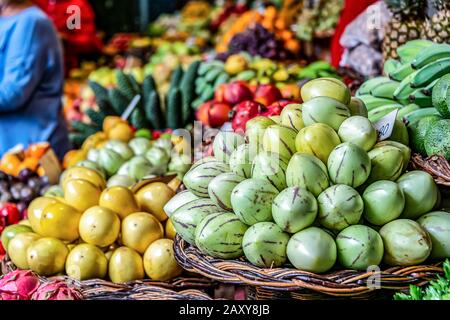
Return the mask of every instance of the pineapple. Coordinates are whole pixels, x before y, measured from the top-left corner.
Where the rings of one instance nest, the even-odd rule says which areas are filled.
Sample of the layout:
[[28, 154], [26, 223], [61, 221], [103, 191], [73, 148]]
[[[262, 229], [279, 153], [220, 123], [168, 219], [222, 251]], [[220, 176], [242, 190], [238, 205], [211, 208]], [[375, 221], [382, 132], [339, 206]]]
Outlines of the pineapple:
[[450, 4], [449, 0], [429, 0], [432, 8], [432, 15], [426, 18], [424, 27], [421, 34], [421, 37], [435, 42], [442, 43], [450, 43]]
[[394, 59], [398, 58], [397, 52], [397, 48], [408, 41], [411, 40], [420, 38], [424, 23], [425, 0], [385, 0], [386, 4], [393, 15], [392, 19], [388, 23], [385, 28], [385, 34], [382, 46], [383, 56], [385, 61], [390, 58]]

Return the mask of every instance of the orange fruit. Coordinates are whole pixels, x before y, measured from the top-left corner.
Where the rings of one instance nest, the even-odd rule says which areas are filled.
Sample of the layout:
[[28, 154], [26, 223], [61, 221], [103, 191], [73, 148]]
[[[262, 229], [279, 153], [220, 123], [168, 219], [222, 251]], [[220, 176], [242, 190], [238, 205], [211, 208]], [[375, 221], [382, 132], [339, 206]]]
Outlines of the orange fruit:
[[123, 119], [117, 116], [108, 116], [104, 119], [103, 124], [103, 130], [107, 135], [111, 129], [119, 123], [127, 123]]
[[63, 160], [63, 168], [66, 169], [70, 167], [74, 166], [79, 162], [86, 159], [87, 153], [85, 150], [72, 150], [68, 152], [67, 152]]
[[26, 152], [25, 152], [27, 157], [36, 158], [34, 159], [39, 159], [47, 152], [50, 147], [50, 144], [47, 142], [43, 142], [41, 143], [37, 143], [30, 145]]
[[100, 143], [107, 140], [107, 136], [105, 132], [98, 132], [88, 137], [84, 142], [81, 149], [84, 150], [88, 150], [94, 148]]
[[110, 129], [108, 135], [109, 139], [113, 140], [117, 140], [121, 141], [126, 142], [130, 141], [134, 136], [134, 133], [130, 126], [126, 123], [120, 122], [122, 123], [118, 123]]

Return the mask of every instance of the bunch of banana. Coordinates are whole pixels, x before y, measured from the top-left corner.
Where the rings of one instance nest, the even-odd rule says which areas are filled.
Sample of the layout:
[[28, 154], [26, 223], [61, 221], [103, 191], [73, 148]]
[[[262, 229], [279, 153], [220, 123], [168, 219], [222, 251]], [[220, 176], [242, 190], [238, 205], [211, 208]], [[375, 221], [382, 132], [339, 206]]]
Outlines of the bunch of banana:
[[297, 64], [287, 65], [282, 63], [278, 63], [270, 59], [257, 57], [251, 59], [246, 69], [242, 71], [232, 78], [232, 80], [240, 80], [247, 81], [250, 85], [267, 84], [273, 83], [280, 84], [295, 82], [298, 74], [303, 69]]
[[212, 60], [210, 61], [202, 62], [199, 67], [197, 72], [197, 76], [195, 80], [195, 92], [198, 97], [192, 102], [192, 106], [195, 110], [203, 103], [212, 99], [214, 96], [215, 89], [220, 85], [229, 82], [231, 76], [225, 71], [223, 62], [218, 60]]
[[357, 91], [357, 96], [365, 103], [369, 113], [369, 120], [376, 121], [393, 110], [399, 109], [399, 118], [406, 117], [411, 112], [421, 115], [416, 111], [421, 108], [433, 108], [432, 95], [433, 88], [442, 76], [450, 73], [450, 45], [446, 44], [439, 44], [426, 40], [413, 40], [399, 47], [397, 51], [399, 56], [399, 60], [390, 59], [385, 62], [384, 67], [384, 76], [381, 76], [367, 80]]
[[298, 80], [307, 79], [314, 79], [322, 77], [327, 77], [338, 78], [337, 72], [336, 70], [329, 62], [325, 61], [317, 61], [310, 64], [305, 67], [297, 74], [297, 78]]

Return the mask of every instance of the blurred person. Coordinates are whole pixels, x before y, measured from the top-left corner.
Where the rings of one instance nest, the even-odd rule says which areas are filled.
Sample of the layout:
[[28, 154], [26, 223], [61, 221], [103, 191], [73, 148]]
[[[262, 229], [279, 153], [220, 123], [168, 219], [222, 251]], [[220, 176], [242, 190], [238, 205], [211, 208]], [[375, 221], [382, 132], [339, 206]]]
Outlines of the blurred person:
[[0, 155], [17, 145], [22, 144], [26, 147], [32, 143], [47, 141], [51, 144], [57, 154], [61, 159], [69, 148], [68, 131], [62, 113], [63, 65], [61, 45], [56, 31], [52, 23], [45, 14], [29, 0], [0, 0]]
[[[96, 56], [103, 50], [103, 44], [97, 33], [95, 21], [96, 17], [93, 8], [87, 0], [33, 0], [50, 18], [53, 22], [63, 42], [64, 46], [65, 65], [66, 73], [79, 66], [79, 61], [83, 58], [96, 60]], [[80, 28], [70, 29], [67, 25], [67, 21], [71, 18], [72, 12], [67, 10], [71, 6], [77, 6], [80, 10]]]

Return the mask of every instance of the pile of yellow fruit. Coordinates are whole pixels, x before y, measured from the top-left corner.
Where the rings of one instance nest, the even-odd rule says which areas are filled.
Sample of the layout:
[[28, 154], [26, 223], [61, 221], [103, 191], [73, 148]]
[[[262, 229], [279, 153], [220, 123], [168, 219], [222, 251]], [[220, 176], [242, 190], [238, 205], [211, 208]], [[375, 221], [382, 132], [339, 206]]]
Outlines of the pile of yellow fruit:
[[114, 140], [121, 141], [126, 143], [135, 137], [135, 134], [127, 121], [117, 116], [107, 116], [103, 123], [103, 130], [89, 136], [84, 142], [81, 149], [73, 150], [69, 151], [65, 156], [63, 162], [63, 168], [69, 168], [86, 159], [88, 151], [91, 149], [99, 149], [109, 140]]
[[119, 283], [142, 279], [147, 275], [152, 280], [166, 281], [179, 275], [183, 270], [177, 265], [173, 251], [173, 239], [175, 232], [163, 209], [164, 205], [175, 195], [175, 191], [162, 182], [150, 182], [134, 192], [130, 188], [120, 187], [106, 188], [106, 182], [100, 174], [93, 170], [82, 167], [74, 167], [67, 170], [61, 178], [60, 184], [64, 190], [64, 197], [41, 197], [34, 200], [28, 208], [28, 216], [29, 230], [23, 228], [8, 241], [7, 251], [13, 263], [20, 269], [30, 269], [43, 276], [50, 276], [64, 273], [73, 278], [80, 280], [98, 278], [102, 279], [109, 278], [112, 282]]

